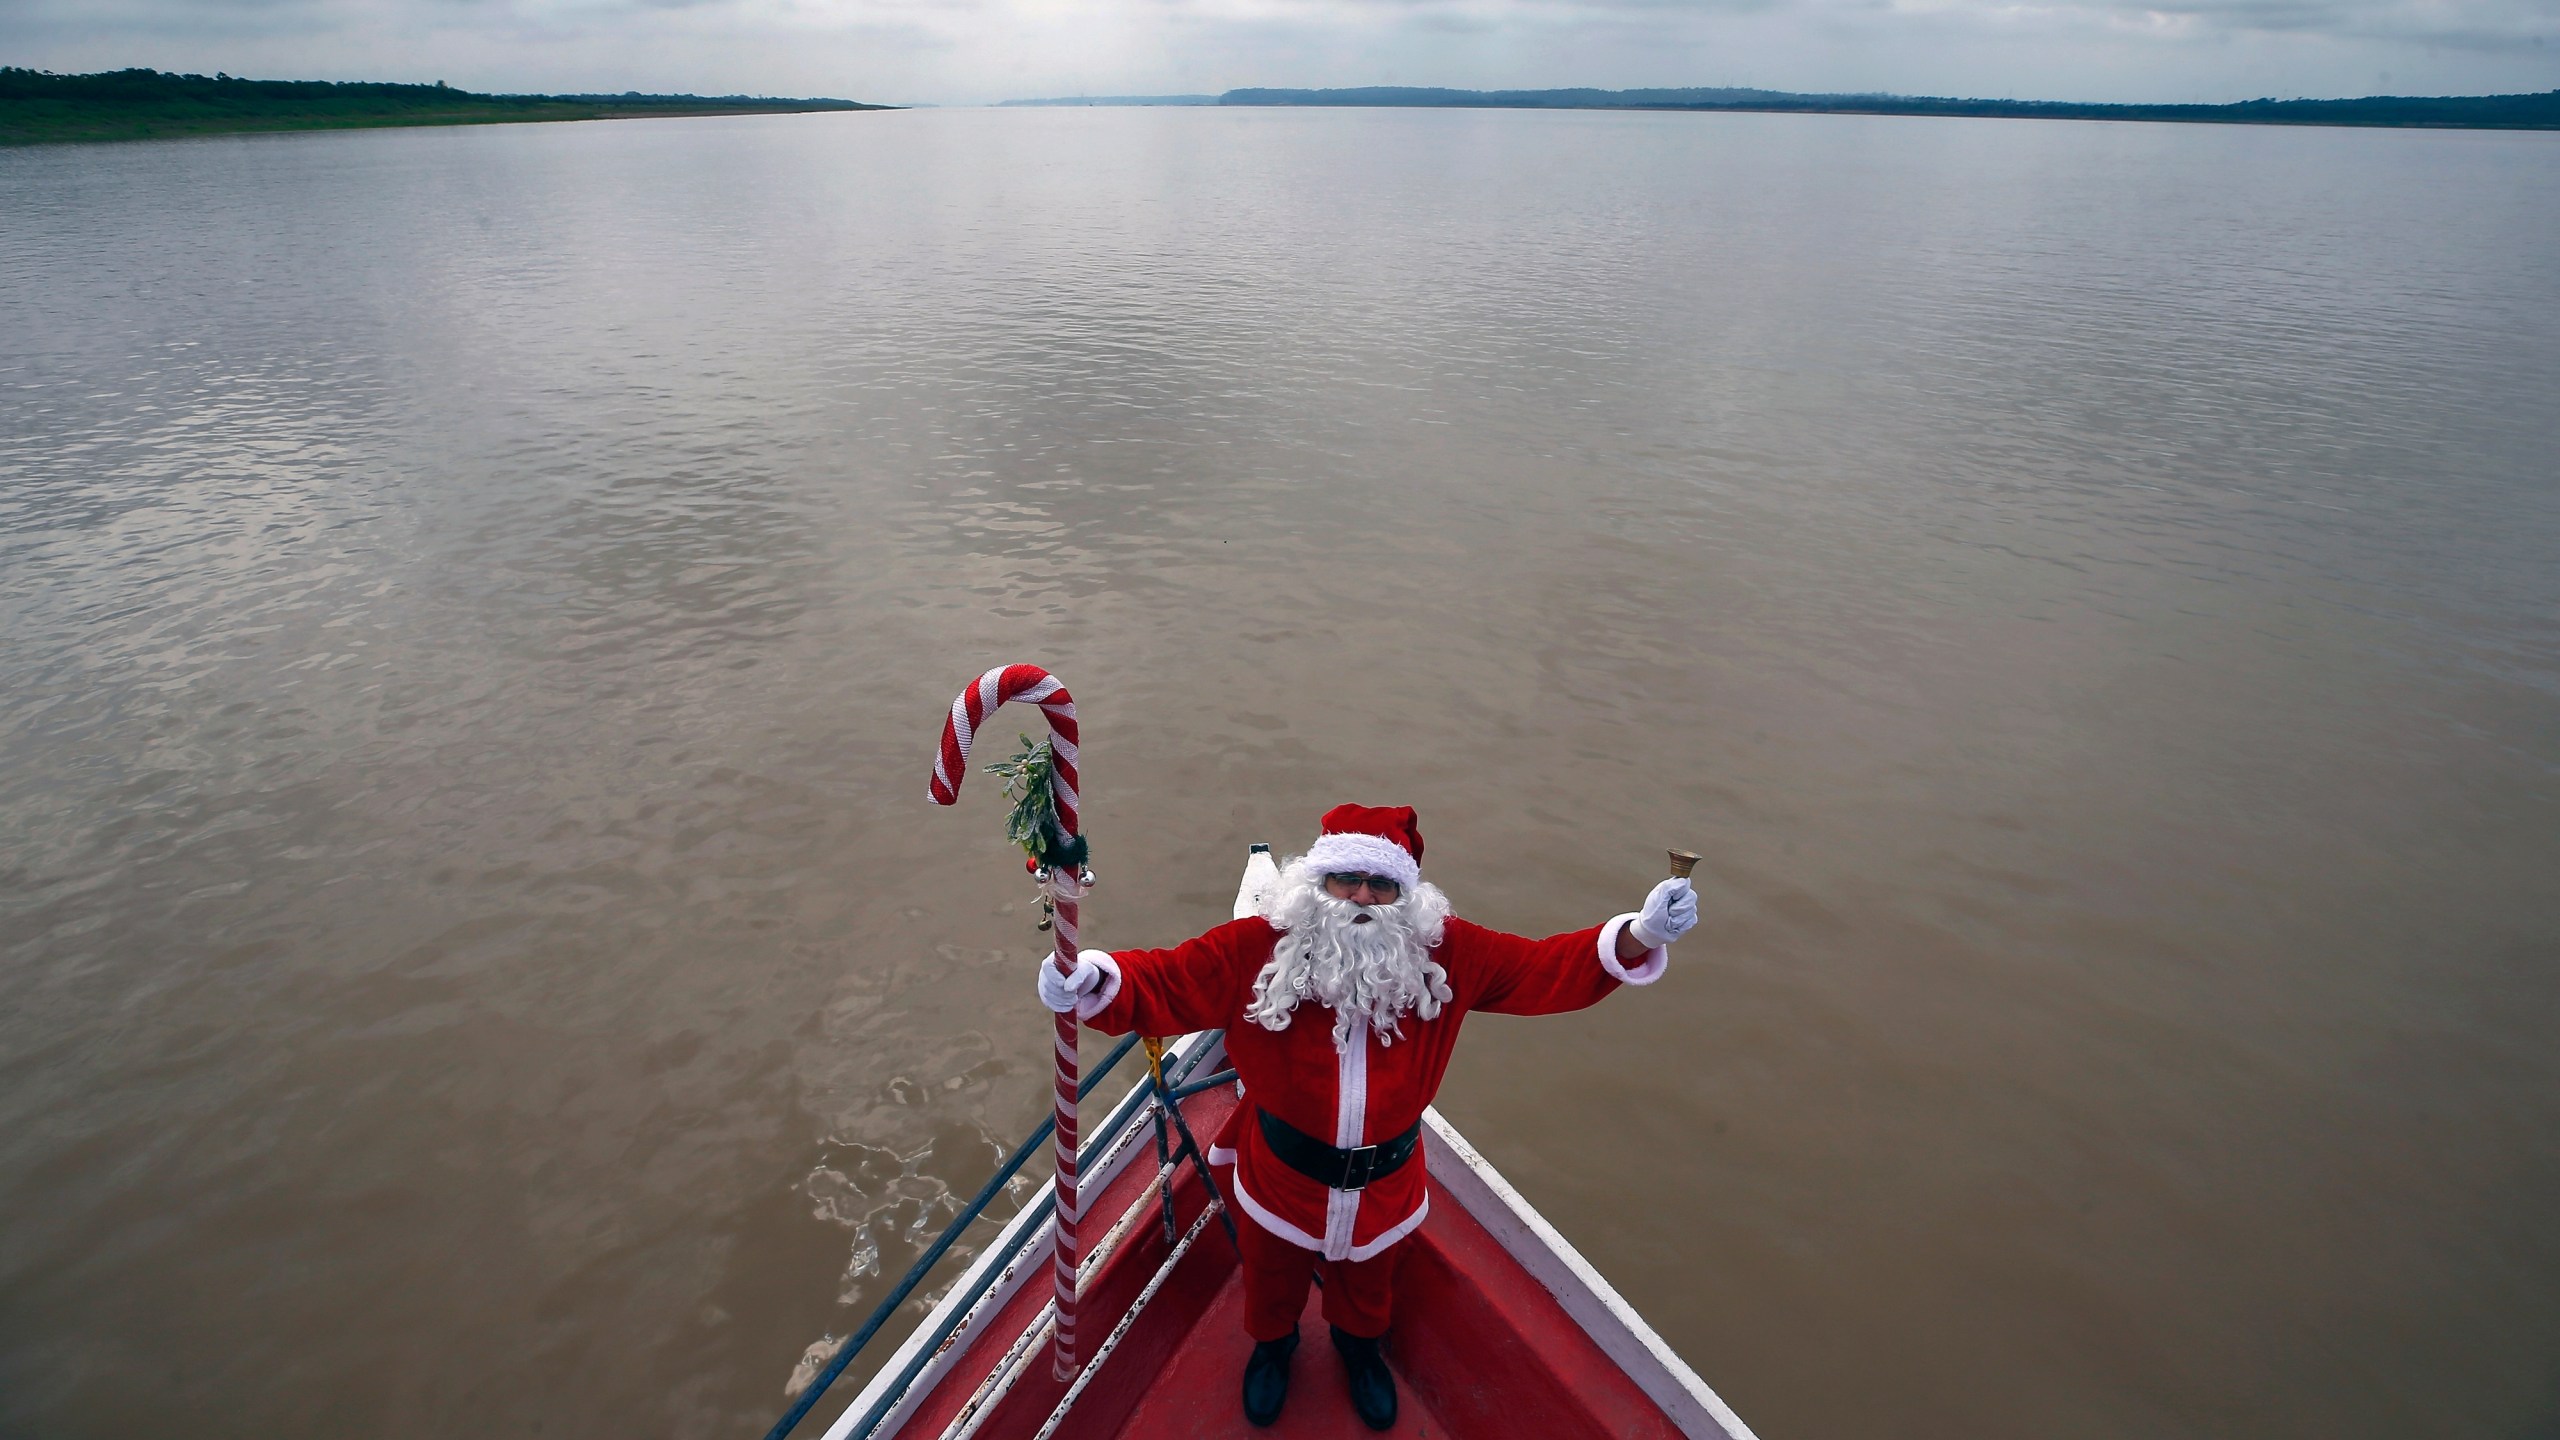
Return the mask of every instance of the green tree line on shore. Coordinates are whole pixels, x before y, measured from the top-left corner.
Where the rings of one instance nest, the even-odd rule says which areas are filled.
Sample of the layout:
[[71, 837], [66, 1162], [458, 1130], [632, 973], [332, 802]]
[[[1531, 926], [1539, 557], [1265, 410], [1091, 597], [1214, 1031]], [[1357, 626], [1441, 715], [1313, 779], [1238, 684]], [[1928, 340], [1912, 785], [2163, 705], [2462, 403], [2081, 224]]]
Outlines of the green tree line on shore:
[[847, 100], [685, 95], [493, 95], [433, 84], [262, 80], [161, 72], [140, 68], [85, 75], [60, 75], [33, 69], [0, 66], [0, 143], [132, 139], [229, 132], [554, 121], [661, 116], [889, 109]]

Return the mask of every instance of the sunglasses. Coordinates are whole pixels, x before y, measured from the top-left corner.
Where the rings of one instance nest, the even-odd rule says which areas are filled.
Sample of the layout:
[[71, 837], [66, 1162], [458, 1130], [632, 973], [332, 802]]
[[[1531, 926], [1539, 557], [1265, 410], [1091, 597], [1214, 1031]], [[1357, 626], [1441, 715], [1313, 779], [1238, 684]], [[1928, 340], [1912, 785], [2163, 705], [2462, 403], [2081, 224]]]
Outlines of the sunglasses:
[[1324, 877], [1327, 883], [1348, 890], [1366, 886], [1373, 894], [1390, 903], [1399, 897], [1402, 887], [1398, 881], [1384, 877], [1362, 873], [1327, 873]]

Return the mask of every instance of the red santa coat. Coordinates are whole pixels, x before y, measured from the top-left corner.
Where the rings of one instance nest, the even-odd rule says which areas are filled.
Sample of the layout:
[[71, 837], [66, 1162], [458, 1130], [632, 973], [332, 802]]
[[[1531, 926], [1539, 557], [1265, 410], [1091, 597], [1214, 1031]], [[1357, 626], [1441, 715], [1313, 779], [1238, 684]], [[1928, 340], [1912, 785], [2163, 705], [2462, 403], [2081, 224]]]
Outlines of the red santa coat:
[[1451, 918], [1432, 957], [1445, 968], [1452, 998], [1432, 1021], [1408, 1012], [1399, 1023], [1400, 1035], [1384, 1043], [1363, 1018], [1354, 1020], [1348, 1045], [1336, 1050], [1333, 1009], [1304, 999], [1277, 1033], [1245, 1018], [1255, 979], [1271, 959], [1280, 932], [1259, 916], [1237, 920], [1170, 949], [1088, 952], [1105, 971], [1101, 986], [1078, 1006], [1085, 1021], [1102, 1032], [1171, 1035], [1224, 1027], [1228, 1053], [1248, 1097], [1210, 1150], [1213, 1164], [1233, 1163], [1233, 1202], [1267, 1230], [1333, 1260], [1368, 1260], [1413, 1231], [1428, 1214], [1428, 1189], [1420, 1156], [1360, 1191], [1334, 1190], [1290, 1168], [1271, 1153], [1251, 1115], [1257, 1105], [1309, 1136], [1346, 1148], [1381, 1143], [1415, 1126], [1442, 1082], [1465, 1015], [1474, 1010], [1520, 1015], [1560, 1013], [1592, 1006], [1625, 983], [1650, 984], [1668, 963], [1660, 948], [1628, 967], [1615, 956], [1618, 933], [1633, 915], [1600, 926], [1534, 941]]

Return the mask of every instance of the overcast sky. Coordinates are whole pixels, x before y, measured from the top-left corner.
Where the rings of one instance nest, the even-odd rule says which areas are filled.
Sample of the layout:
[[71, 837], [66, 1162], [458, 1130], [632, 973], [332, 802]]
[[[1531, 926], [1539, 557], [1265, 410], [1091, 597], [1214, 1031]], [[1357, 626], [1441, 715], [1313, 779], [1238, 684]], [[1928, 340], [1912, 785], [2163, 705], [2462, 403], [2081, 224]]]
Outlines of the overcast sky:
[[2560, 0], [0, 0], [0, 62], [69, 72], [131, 66], [276, 78], [443, 79], [471, 90], [755, 92], [901, 102], [967, 103], [1036, 96], [1218, 91], [1237, 86], [1445, 85], [1467, 87], [1718, 85], [2105, 100], [2227, 100], [2263, 96], [2516, 92], [2560, 88]]

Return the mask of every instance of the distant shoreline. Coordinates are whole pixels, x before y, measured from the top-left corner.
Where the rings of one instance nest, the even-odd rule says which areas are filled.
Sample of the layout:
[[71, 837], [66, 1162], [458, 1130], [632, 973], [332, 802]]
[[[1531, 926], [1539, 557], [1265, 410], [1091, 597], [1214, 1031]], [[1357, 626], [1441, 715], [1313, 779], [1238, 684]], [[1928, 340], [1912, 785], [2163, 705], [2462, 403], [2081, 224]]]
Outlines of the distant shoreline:
[[2529, 130], [2560, 129], [2560, 91], [2494, 96], [2376, 96], [2342, 99], [2261, 99], [2225, 104], [2102, 103], [1861, 94], [1816, 94], [1729, 87], [1656, 88], [1615, 91], [1584, 88], [1490, 91], [1418, 87], [1358, 87], [1331, 89], [1240, 88], [1217, 95], [1084, 96], [1000, 101], [1006, 107], [1092, 107], [1204, 105], [1277, 107], [1618, 110], [2092, 120], [2186, 123]]
[[1367, 87], [1317, 90], [1233, 89], [1218, 97], [1220, 105], [1364, 107], [1653, 110], [2139, 121], [2186, 123], [2532, 130], [2560, 129], [2560, 90], [2533, 94], [2438, 97], [2375, 96], [2349, 99], [2260, 99], [2228, 104], [2130, 104], [1923, 97], [1874, 94], [1818, 94], [1727, 88], [1608, 91], [1587, 89], [1479, 91], [1408, 87]]
[[607, 119], [887, 110], [895, 107], [836, 99], [675, 95], [494, 95], [458, 90], [442, 84], [337, 83], [318, 81], [269, 81], [133, 70], [67, 76], [0, 66], [0, 145], [132, 140], [199, 135], [372, 128], [558, 122]]

